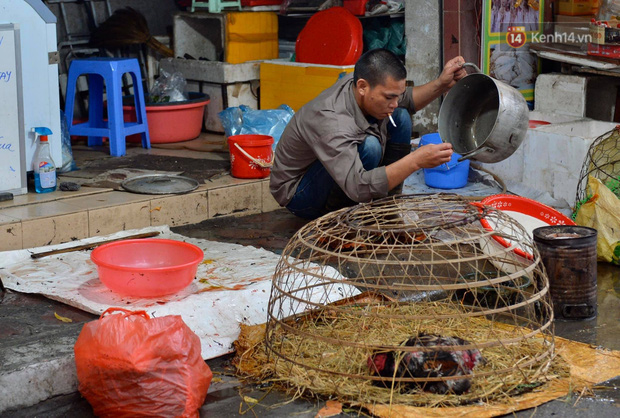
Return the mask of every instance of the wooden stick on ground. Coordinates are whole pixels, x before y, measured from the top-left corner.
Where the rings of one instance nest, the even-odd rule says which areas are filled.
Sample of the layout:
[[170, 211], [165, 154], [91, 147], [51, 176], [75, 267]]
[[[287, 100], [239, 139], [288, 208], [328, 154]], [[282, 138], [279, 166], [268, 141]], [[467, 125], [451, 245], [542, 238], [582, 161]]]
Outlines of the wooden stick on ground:
[[77, 246], [54, 250], [31, 254], [31, 258], [36, 259], [51, 255], [57, 254], [77, 251], [95, 248], [97, 246], [112, 242], [129, 239], [135, 239], [155, 237], [161, 233], [158, 231], [151, 232], [131, 235], [119, 238], [96, 242], [91, 243]]

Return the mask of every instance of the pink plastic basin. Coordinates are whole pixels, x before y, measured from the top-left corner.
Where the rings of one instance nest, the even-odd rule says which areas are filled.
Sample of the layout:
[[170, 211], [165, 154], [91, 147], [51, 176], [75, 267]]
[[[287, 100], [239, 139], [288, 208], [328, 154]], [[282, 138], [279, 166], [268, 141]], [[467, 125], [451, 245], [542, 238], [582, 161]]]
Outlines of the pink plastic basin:
[[158, 297], [173, 294], [187, 287], [195, 277], [199, 263], [204, 259], [203, 251], [195, 245], [179, 241], [164, 239], [134, 239], [118, 241], [102, 245], [94, 249], [91, 255], [91, 259], [97, 266], [99, 278], [104, 285], [115, 292], [127, 296], [147, 298]]
[[[204, 114], [204, 109], [210, 100], [208, 95], [200, 93], [190, 93], [190, 99], [185, 101], [169, 103], [146, 104], [147, 119], [150, 138], [150, 143], [171, 143], [189, 140], [196, 138], [200, 135]], [[136, 122], [136, 113], [134, 105], [123, 106], [124, 120], [128, 122]], [[137, 143], [141, 143], [141, 134], [127, 136], [127, 142]]]

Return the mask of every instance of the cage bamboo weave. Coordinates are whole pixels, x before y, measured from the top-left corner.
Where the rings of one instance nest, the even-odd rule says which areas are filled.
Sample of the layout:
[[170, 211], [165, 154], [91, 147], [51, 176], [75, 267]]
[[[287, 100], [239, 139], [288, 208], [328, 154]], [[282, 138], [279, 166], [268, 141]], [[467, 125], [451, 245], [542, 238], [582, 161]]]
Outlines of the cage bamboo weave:
[[612, 130], [596, 138], [590, 146], [582, 167], [576, 193], [576, 205], [575, 212], [577, 212], [579, 205], [583, 203], [589, 198], [587, 189], [588, 177], [592, 176], [598, 179], [615, 193], [620, 199], [620, 124]]
[[[524, 228], [501, 211], [452, 195], [394, 196], [330, 213], [302, 227], [285, 248], [275, 273], [270, 297], [265, 341], [268, 355], [275, 364], [276, 376], [299, 390], [355, 402], [392, 402], [397, 398], [400, 403], [427, 405], [434, 402], [422, 389], [426, 383], [461, 378], [471, 379], [472, 389], [452, 403], [486, 399], [540, 382], [548, 373], [554, 353], [553, 320], [548, 281], [538, 253]], [[368, 360], [374, 353], [391, 351], [400, 356], [413, 351], [430, 352], [441, 350], [452, 352], [478, 349], [487, 362], [462, 376], [406, 377], [381, 377], [370, 372]], [[420, 333], [460, 337], [465, 341], [461, 346], [407, 347], [402, 342]]]

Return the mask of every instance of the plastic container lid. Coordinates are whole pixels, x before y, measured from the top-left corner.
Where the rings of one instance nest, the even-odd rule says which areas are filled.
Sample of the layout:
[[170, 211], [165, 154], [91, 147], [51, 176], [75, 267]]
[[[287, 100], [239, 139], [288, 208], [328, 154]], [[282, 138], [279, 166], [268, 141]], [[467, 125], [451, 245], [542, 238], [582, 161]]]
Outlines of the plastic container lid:
[[354, 65], [361, 55], [363, 48], [363, 29], [360, 20], [343, 7], [333, 7], [314, 14], [309, 20], [298, 36], [295, 49], [296, 58], [297, 62], [331, 65]]

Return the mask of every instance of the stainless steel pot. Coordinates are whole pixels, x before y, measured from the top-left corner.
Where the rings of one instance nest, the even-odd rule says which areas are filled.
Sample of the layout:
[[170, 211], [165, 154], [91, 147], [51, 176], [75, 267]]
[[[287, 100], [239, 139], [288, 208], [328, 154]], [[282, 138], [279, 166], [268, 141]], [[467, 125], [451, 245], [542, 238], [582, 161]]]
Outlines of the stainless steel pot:
[[522, 142], [527, 132], [529, 117], [529, 111], [526, 101], [520, 92], [514, 88], [487, 75], [483, 74], [475, 64], [467, 63], [463, 65], [475, 68], [479, 72], [468, 75], [456, 83], [448, 93], [440, 109], [438, 126], [441, 139], [452, 144], [454, 151], [462, 155], [459, 161], [468, 158], [487, 163], [493, 163], [501, 161], [513, 154]]

